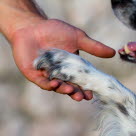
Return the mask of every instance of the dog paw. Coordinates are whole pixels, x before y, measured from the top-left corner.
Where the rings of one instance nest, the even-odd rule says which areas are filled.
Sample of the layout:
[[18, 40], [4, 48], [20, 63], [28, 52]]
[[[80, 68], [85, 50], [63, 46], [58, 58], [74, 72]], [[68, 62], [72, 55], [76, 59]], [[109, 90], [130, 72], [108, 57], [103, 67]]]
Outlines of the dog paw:
[[55, 78], [64, 81], [66, 81], [77, 84], [78, 85], [84, 90], [91, 90], [99, 95], [100, 96], [105, 98], [103, 99], [112, 99], [108, 97], [113, 95], [117, 97], [115, 91], [110, 91], [116, 88], [118, 88], [117, 91], [120, 90], [121, 90], [122, 86], [116, 79], [98, 70], [90, 63], [79, 56], [72, 54], [63, 50], [55, 49], [52, 50], [46, 51], [39, 57], [35, 60], [34, 64], [36, 69], [38, 70], [42, 69], [46, 70], [49, 74], [49, 79], [51, 80]]
[[63, 50], [55, 49], [47, 51], [46, 51], [39, 57], [35, 60], [34, 64], [36, 69], [38, 70], [43, 69], [49, 72], [49, 77], [50, 81], [51, 79], [56, 78], [64, 81], [68, 81], [74, 83], [75, 83], [81, 86], [85, 86], [85, 85], [87, 82], [88, 73], [90, 72], [90, 68], [89, 67], [90, 63], [78, 56], [67, 52]]

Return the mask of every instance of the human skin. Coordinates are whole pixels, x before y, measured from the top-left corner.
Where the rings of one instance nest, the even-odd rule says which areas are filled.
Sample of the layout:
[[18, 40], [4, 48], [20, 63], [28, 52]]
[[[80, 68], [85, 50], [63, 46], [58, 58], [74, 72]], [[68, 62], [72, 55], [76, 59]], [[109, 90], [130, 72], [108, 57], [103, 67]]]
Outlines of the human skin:
[[109, 58], [115, 56], [115, 51], [109, 47], [108, 47], [103, 44], [88, 37], [86, 33], [78, 28], [71, 25], [60, 20], [54, 19], [49, 19], [45, 16], [42, 15], [31, 0], [0, 0], [0, 30], [7, 39], [11, 45], [15, 62], [19, 69], [26, 78], [37, 85], [41, 88], [45, 90], [54, 91], [61, 94], [66, 94], [76, 101], [80, 101], [84, 99], [88, 100], [92, 99], [92, 94], [90, 90], [83, 90], [79, 87], [70, 83], [68, 83], [55, 79], [50, 81], [48, 78], [48, 73], [45, 71], [37, 70], [33, 67], [33, 63], [34, 59], [38, 57], [39, 50], [45, 50], [53, 48], [57, 48], [61, 49], [66, 50], [72, 53], [76, 53], [80, 50], [85, 51], [93, 55], [104, 58]]

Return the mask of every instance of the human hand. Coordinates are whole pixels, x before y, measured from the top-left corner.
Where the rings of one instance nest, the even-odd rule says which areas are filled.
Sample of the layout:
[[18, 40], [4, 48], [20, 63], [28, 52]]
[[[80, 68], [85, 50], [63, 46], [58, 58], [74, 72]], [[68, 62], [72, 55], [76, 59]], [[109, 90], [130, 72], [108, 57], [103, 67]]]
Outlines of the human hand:
[[40, 20], [35, 23], [29, 24], [23, 28], [16, 31], [12, 36], [13, 51], [14, 58], [17, 65], [20, 70], [25, 76], [27, 79], [36, 84], [40, 87], [45, 90], [53, 90], [58, 93], [71, 95], [69, 96], [75, 100], [80, 101], [83, 99], [90, 100], [92, 97], [92, 93], [88, 90], [84, 91], [79, 87], [70, 83], [66, 83], [59, 80], [55, 79], [51, 81], [48, 78], [48, 73], [45, 71], [38, 71], [33, 67], [33, 63], [34, 59], [38, 57], [38, 54], [39, 50], [47, 50], [53, 48], [57, 48], [61, 49], [66, 50], [72, 53], [77, 53], [78, 50], [83, 50], [93, 55], [106, 58], [114, 56], [115, 52], [114, 50], [100, 43], [93, 40], [87, 36], [84, 32], [79, 29], [72, 26], [64, 22], [57, 20]]
[[70, 83], [65, 83], [61, 81], [57, 80], [48, 81], [48, 73], [44, 71], [38, 71], [34, 69], [33, 64], [34, 59], [38, 57], [38, 51], [42, 49], [59, 48], [70, 52], [75, 53], [79, 50], [83, 50], [94, 55], [101, 57], [110, 57], [114, 56], [115, 52], [113, 49], [107, 47], [102, 44], [95, 41], [91, 39], [82, 31], [68, 24], [58, 20], [48, 20], [44, 13], [40, 9], [34, 0], [29, 1], [27, 0], [21, 0], [17, 2], [16, 0], [0, 0], [0, 20], [1, 18], [0, 25], [0, 30], [8, 40], [11, 44], [15, 61], [18, 67], [27, 79], [36, 84], [43, 89], [48, 90], [53, 90], [59, 93], [63, 94], [67, 94], [71, 96], [75, 100], [79, 101], [83, 99], [89, 100], [93, 97], [90, 91], [83, 91], [77, 86]]

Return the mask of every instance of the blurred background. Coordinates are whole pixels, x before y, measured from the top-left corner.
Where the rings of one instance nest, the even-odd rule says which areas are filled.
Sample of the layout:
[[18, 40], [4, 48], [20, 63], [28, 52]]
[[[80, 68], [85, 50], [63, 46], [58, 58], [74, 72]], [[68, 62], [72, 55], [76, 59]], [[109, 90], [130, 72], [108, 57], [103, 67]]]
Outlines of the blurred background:
[[[68, 96], [57, 94], [53, 92], [44, 91], [35, 85], [26, 80], [21, 74], [17, 68], [14, 62], [10, 46], [1, 34], [0, 39], [0, 105], [0, 136], [67, 136], [96, 136], [99, 134], [95, 130], [95, 120], [93, 114], [96, 109], [95, 104], [92, 104], [92, 101], [86, 101], [78, 102], [74, 101], [70, 98]], [[127, 42], [136, 40], [136, 32], [129, 29], [122, 25], [114, 15], [111, 9], [110, 0], [37, 0], [38, 3], [42, 8], [48, 16], [50, 18], [55, 18], [60, 19], [84, 30], [90, 37], [95, 39], [117, 50], [126, 44]], [[133, 90], [136, 90], [136, 84], [135, 86], [136, 76], [135, 64], [128, 63], [120, 60], [118, 53], [114, 58], [110, 59], [104, 59], [98, 58], [83, 52], [80, 52], [82, 56], [90, 61], [98, 68], [109, 74], [110, 74], [118, 78], [124, 85]]]

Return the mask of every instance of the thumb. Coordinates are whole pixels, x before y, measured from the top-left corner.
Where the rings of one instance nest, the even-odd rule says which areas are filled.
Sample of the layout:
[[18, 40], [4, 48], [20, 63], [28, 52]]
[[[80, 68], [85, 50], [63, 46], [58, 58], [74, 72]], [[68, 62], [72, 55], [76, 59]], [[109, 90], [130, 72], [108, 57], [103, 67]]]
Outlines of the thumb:
[[86, 35], [78, 41], [79, 49], [89, 53], [98, 57], [107, 58], [113, 57], [115, 54], [115, 50], [97, 41], [92, 39]]

